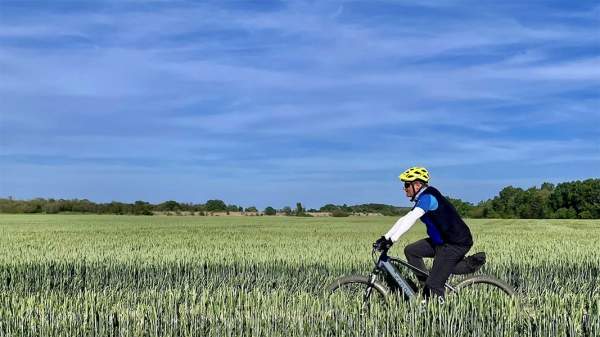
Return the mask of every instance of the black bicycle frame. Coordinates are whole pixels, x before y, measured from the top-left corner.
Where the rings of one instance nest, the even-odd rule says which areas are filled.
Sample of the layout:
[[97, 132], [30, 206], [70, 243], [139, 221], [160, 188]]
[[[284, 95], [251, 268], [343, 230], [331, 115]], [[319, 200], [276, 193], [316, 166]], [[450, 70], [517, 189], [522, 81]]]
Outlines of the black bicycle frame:
[[[408, 268], [413, 272], [418, 275], [427, 277], [429, 275], [428, 272], [411, 265], [407, 262], [396, 258], [391, 257], [387, 255], [387, 251], [384, 251], [380, 256], [373, 274], [377, 273], [379, 271], [383, 271], [391, 276], [391, 279], [396, 282], [396, 287], [397, 285], [410, 300], [415, 299], [417, 295], [404, 278], [400, 274], [397, 268], [391, 263], [392, 261], [400, 264]], [[449, 284], [445, 282], [445, 287], [452, 291], [456, 290]]]

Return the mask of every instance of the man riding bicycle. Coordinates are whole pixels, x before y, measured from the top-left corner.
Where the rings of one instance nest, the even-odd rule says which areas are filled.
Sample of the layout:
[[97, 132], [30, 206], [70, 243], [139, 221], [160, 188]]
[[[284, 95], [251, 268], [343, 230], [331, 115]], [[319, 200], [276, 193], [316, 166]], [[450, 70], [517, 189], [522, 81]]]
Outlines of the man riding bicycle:
[[388, 249], [405, 233], [420, 219], [426, 225], [428, 237], [405, 246], [404, 252], [409, 263], [422, 270], [426, 270], [422, 257], [434, 257], [433, 265], [426, 280], [422, 276], [419, 280], [424, 286], [424, 296], [436, 295], [442, 298], [444, 297], [444, 284], [452, 273], [463, 273], [468, 267], [463, 259], [473, 244], [472, 234], [453, 206], [438, 190], [428, 184], [430, 179], [428, 171], [422, 167], [413, 167], [408, 169], [399, 176], [400, 180], [404, 182], [404, 189], [406, 194], [415, 204], [412, 210], [398, 220], [387, 233], [375, 242], [375, 246], [381, 249]]

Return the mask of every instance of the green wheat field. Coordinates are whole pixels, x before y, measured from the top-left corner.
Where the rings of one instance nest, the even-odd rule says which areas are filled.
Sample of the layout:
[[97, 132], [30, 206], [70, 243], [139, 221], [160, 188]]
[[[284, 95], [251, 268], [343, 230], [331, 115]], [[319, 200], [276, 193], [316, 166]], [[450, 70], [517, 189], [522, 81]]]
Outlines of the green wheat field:
[[[367, 274], [372, 270], [371, 244], [395, 222], [393, 217], [305, 218], [256, 216], [249, 217], [50, 215], [0, 215], [0, 336], [596, 336], [600, 335], [600, 220], [468, 220], [476, 242], [471, 252], [486, 251], [489, 260], [480, 272], [495, 276], [510, 283], [519, 293], [514, 300], [481, 291], [448, 296], [445, 304], [407, 302], [396, 295], [388, 305], [376, 304], [366, 313], [355, 303], [327, 295], [324, 288], [337, 277], [350, 273]], [[402, 255], [404, 245], [425, 236], [423, 224], [418, 224], [392, 248], [391, 255]]]

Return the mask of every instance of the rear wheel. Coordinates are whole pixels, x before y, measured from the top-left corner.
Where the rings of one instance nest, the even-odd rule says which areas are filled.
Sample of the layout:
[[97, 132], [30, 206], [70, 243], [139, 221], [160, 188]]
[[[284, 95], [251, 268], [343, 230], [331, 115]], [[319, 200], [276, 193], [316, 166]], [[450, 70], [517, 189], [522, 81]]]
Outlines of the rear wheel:
[[363, 309], [368, 309], [371, 304], [378, 303], [386, 303], [388, 292], [387, 288], [380, 283], [366, 276], [352, 275], [339, 278], [330, 284], [327, 288], [332, 301], [340, 301], [349, 304], [358, 305]]
[[459, 293], [467, 291], [470, 292], [477, 292], [484, 291], [488, 293], [498, 293], [499, 295], [512, 296], [516, 293], [510, 285], [505, 282], [490, 276], [484, 275], [473, 275], [466, 278], [462, 280], [454, 287]]

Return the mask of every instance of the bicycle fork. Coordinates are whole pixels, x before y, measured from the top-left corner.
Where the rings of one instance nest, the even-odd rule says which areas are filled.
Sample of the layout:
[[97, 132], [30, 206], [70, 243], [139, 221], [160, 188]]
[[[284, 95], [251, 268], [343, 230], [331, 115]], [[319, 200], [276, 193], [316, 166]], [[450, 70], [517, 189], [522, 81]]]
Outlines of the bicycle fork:
[[369, 281], [369, 286], [367, 286], [364, 292], [363, 297], [363, 309], [368, 305], [370, 297], [372, 293], [373, 289], [373, 284], [375, 283], [378, 271], [376, 267], [371, 274]]

